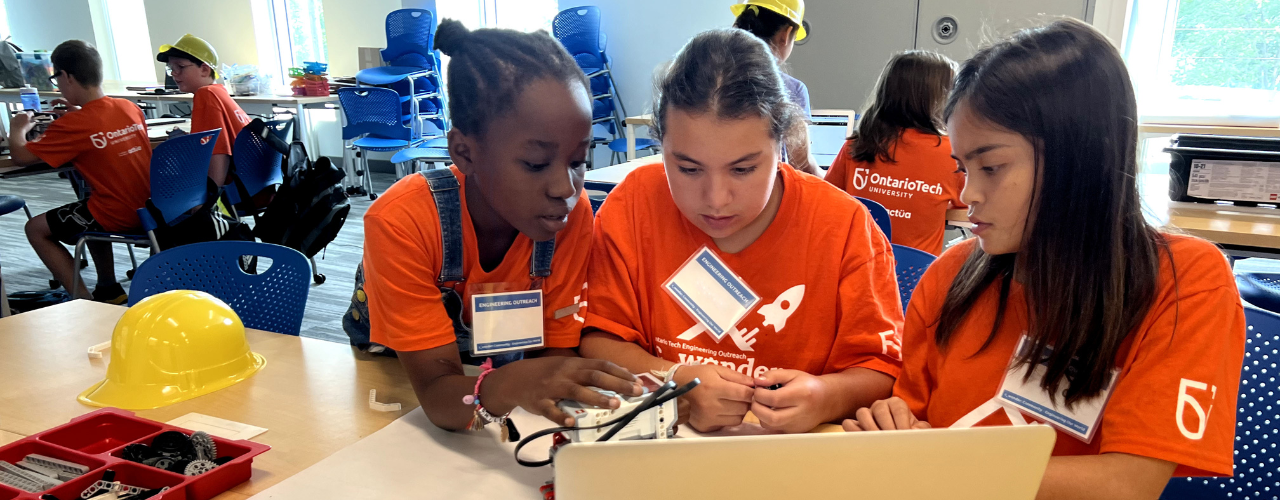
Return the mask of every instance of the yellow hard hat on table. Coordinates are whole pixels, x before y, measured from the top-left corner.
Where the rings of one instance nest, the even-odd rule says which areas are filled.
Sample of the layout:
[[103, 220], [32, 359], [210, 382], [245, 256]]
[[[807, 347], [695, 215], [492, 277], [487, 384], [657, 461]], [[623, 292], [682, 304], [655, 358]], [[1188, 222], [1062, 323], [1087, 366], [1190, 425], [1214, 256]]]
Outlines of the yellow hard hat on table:
[[175, 50], [190, 56], [207, 65], [213, 70], [213, 76], [217, 79], [218, 63], [218, 55], [213, 46], [204, 40], [191, 34], [186, 34], [172, 45], [161, 45], [157, 57], [157, 62], [167, 62], [171, 51]]
[[739, 16], [750, 6], [757, 6], [757, 8], [764, 8], [786, 17], [798, 26], [795, 41], [801, 41], [808, 35], [803, 22], [805, 8], [803, 0], [743, 0], [742, 2], [731, 6], [731, 11], [735, 18]]
[[148, 297], [127, 310], [116, 325], [112, 336], [111, 353], [106, 379], [83, 392], [78, 398], [80, 402], [93, 406], [109, 406], [132, 410], [154, 409], [197, 397], [228, 387], [250, 377], [265, 365], [264, 357], [250, 351], [243, 324], [234, 311], [222, 301], [204, 292], [185, 290], [175, 290]]

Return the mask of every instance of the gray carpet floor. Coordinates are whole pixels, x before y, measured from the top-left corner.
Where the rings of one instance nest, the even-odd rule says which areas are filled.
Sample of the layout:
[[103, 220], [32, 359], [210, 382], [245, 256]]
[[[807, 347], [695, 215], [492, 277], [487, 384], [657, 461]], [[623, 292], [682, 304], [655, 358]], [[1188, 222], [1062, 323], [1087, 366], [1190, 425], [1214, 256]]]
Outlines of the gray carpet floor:
[[[366, 196], [351, 198], [352, 209], [339, 235], [316, 259], [321, 273], [327, 275], [325, 283], [311, 286], [301, 332], [302, 336], [343, 343], [348, 343], [341, 327], [341, 318], [348, 306], [353, 288], [354, 272], [362, 256], [363, 238], [363, 215], [372, 202]], [[26, 221], [25, 214], [19, 211], [0, 216], [0, 270], [7, 292], [48, 290], [51, 276], [27, 242], [23, 227]], [[75, 200], [69, 182], [54, 175], [38, 175], [12, 179], [0, 179], [0, 194], [16, 195], [24, 198], [33, 214], [39, 214]], [[115, 251], [117, 277], [127, 290], [129, 285], [125, 273], [131, 266], [123, 246], [117, 245]], [[394, 180], [393, 174], [374, 172], [372, 179], [376, 192], [383, 192]], [[91, 290], [97, 279], [91, 265], [81, 273]], [[146, 258], [146, 249], [136, 249], [135, 254], [139, 260]]]

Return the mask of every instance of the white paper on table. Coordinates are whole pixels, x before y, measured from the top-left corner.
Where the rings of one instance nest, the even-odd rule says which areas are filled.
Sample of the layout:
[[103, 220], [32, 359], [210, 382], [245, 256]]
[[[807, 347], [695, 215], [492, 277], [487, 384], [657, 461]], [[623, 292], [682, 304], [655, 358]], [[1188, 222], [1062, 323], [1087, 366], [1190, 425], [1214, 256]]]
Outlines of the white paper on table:
[[171, 425], [194, 431], [203, 431], [214, 436], [230, 440], [247, 440], [264, 433], [269, 429], [197, 413], [190, 413], [166, 422]]
[[[478, 500], [515, 499], [542, 500], [539, 488], [554, 477], [553, 467], [526, 468], [514, 462], [515, 443], [498, 443], [498, 426], [490, 425], [482, 432], [453, 432], [439, 429], [429, 421], [421, 408], [417, 408], [380, 430], [252, 497], [256, 499], [312, 500], [318, 498], [369, 498], [474, 499]], [[511, 415], [522, 437], [552, 426], [550, 421], [517, 408]], [[544, 460], [552, 441], [549, 436], [527, 444], [520, 455], [526, 460]], [[766, 433], [758, 425], [745, 424], [721, 431], [715, 435], [746, 435]], [[693, 437], [699, 435], [684, 425], [677, 436]]]

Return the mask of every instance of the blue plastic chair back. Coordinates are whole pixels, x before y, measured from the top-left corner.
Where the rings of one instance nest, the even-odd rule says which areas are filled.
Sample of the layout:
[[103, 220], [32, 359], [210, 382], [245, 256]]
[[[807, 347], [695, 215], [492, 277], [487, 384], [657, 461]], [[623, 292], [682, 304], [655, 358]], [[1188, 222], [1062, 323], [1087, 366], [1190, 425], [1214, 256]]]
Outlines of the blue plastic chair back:
[[161, 213], [165, 224], [171, 225], [177, 222], [190, 210], [207, 202], [208, 170], [214, 147], [221, 129], [194, 133], [166, 140], [153, 150], [150, 167], [151, 202]]
[[338, 97], [347, 122], [343, 127], [343, 139], [348, 140], [367, 135], [390, 139], [410, 140], [413, 130], [402, 123], [400, 95], [391, 89], [375, 87], [351, 87], [338, 90]]
[[[291, 335], [299, 335], [309, 290], [311, 271], [307, 258], [296, 250], [275, 244], [241, 241], [217, 241], [183, 245], [163, 251], [147, 259], [138, 267], [128, 293], [130, 307], [148, 296], [171, 290], [193, 290], [206, 292], [223, 301], [237, 313], [245, 327]], [[258, 257], [259, 274], [247, 274], [241, 267], [241, 257], [245, 255]], [[270, 267], [264, 270], [262, 258], [271, 258]]]
[[434, 68], [432, 53], [432, 45], [436, 24], [432, 12], [424, 9], [401, 9], [389, 13], [385, 22], [386, 29], [387, 47], [381, 51], [382, 57], [390, 66], [428, 68]]
[[[256, 195], [267, 187], [284, 183], [281, 165], [283, 160], [283, 154], [271, 147], [267, 141], [245, 127], [237, 136], [233, 145], [233, 155], [236, 177], [250, 196]], [[266, 122], [269, 131], [274, 134], [287, 128], [291, 122], [287, 120]]]
[[1245, 314], [1248, 326], [1245, 350], [1238, 394], [1234, 451], [1234, 476], [1226, 478], [1172, 478], [1160, 498], [1164, 500], [1274, 498], [1280, 488], [1280, 475], [1274, 474], [1277, 449], [1280, 444], [1280, 434], [1276, 427], [1280, 419], [1280, 406], [1276, 403], [1274, 395], [1278, 387], [1274, 365], [1280, 358], [1280, 315], [1245, 304]]
[[1260, 258], [1237, 259], [1233, 269], [1240, 294], [1245, 301], [1259, 308], [1276, 313], [1280, 313], [1280, 260]]
[[896, 273], [902, 307], [905, 314], [913, 292], [926, 269], [936, 260], [936, 256], [917, 249], [901, 245], [894, 244], [892, 245], [896, 266]]
[[599, 63], [593, 67], [597, 69], [604, 68], [601, 59], [600, 33], [601, 15], [599, 7], [593, 6], [581, 6], [560, 11], [553, 20], [552, 25], [553, 36], [559, 41], [571, 55], [585, 54], [594, 56]]
[[889, 213], [885, 207], [877, 202], [860, 197], [855, 197], [867, 207], [874, 221], [884, 234], [887, 239], [891, 239], [892, 233], [891, 221]]

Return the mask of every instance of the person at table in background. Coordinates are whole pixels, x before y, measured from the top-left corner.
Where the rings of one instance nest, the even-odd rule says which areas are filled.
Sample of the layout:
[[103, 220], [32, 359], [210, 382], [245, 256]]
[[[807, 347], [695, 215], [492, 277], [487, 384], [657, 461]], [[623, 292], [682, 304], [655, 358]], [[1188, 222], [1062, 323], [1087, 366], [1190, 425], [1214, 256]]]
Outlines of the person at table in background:
[[[686, 396], [691, 404], [690, 424], [701, 432], [741, 424], [749, 409], [766, 429], [803, 433], [822, 423], [850, 417], [856, 409], [888, 396], [899, 366], [898, 336], [903, 319], [890, 246], [863, 205], [829, 184], [781, 162], [782, 136], [799, 117], [799, 108], [788, 100], [780, 71], [766, 44], [737, 28], [703, 32], [685, 45], [657, 87], [654, 133], [662, 143], [662, 162], [638, 167], [611, 192], [598, 213], [588, 278], [590, 299], [581, 350], [584, 356], [610, 360], [634, 372], [652, 372], [685, 385], [696, 376], [702, 383]], [[667, 292], [664, 284], [704, 249], [709, 250], [760, 299], [742, 312], [741, 320], [716, 335]]]
[[[11, 159], [17, 166], [43, 162], [53, 166], [73, 165], [89, 186], [91, 194], [88, 198], [59, 207], [31, 219], [25, 226], [26, 235], [36, 253], [58, 281], [69, 288], [77, 268], [70, 253], [62, 244], [75, 245], [83, 232], [129, 232], [141, 230], [136, 210], [143, 207], [150, 195], [149, 166], [152, 151], [143, 114], [136, 104], [126, 100], [107, 97], [102, 90], [102, 65], [100, 56], [94, 47], [80, 40], [69, 40], [58, 45], [50, 57], [57, 85], [63, 97], [51, 103], [67, 105], [67, 110], [50, 124], [43, 134], [28, 141], [26, 137], [34, 127], [33, 114], [24, 112], [12, 116], [9, 128]], [[106, 242], [89, 242], [88, 247], [97, 272], [97, 284], [91, 295], [82, 281], [79, 290], [67, 290], [74, 297], [90, 297], [98, 301], [121, 304], [127, 301], [125, 290], [116, 280], [112, 247]]]
[[[796, 42], [807, 38], [809, 25], [804, 20], [804, 0], [745, 0], [730, 7], [735, 17], [734, 28], [743, 29], [758, 37], [768, 45], [779, 66], [783, 66], [793, 51]], [[781, 73], [788, 98], [803, 110], [803, 119], [797, 120], [786, 134], [783, 161], [787, 161], [795, 169], [818, 176], [820, 172], [815, 158], [811, 155], [807, 123], [812, 111], [807, 86], [799, 80], [783, 71]]]
[[950, 208], [966, 208], [959, 196], [965, 180], [950, 157], [951, 147], [941, 116], [954, 75], [954, 62], [937, 52], [911, 50], [896, 54], [889, 60], [880, 76], [872, 102], [863, 114], [857, 130], [836, 156], [824, 179], [852, 195], [878, 202], [888, 210], [892, 221], [892, 242], [938, 255], [943, 251], [946, 211]]
[[194, 133], [218, 129], [223, 130], [217, 137], [209, 169], [209, 177], [219, 186], [224, 186], [231, 163], [232, 146], [241, 129], [252, 120], [231, 97], [223, 85], [216, 83], [218, 60], [217, 51], [205, 40], [187, 33], [173, 45], [161, 45], [157, 57], [158, 61], [166, 64], [166, 71], [174, 80], [181, 92], [193, 94], [190, 131]]
[[[945, 112], [953, 153], [967, 181], [961, 198], [968, 204], [977, 237], [947, 250], [923, 275], [910, 303], [903, 342], [904, 364], [892, 398], [874, 404], [843, 425], [847, 431], [1009, 425], [1011, 420], [1076, 421], [1082, 438], [1061, 429], [1040, 488], [1039, 498], [1157, 499], [1171, 476], [1231, 475], [1238, 384], [1245, 343], [1245, 317], [1229, 264], [1215, 245], [1193, 237], [1163, 233], [1145, 222], [1136, 185], [1137, 112], [1132, 84], [1119, 53], [1104, 35], [1079, 20], [1065, 20], [1022, 32], [982, 50], [961, 67]], [[1010, 400], [1050, 399], [1053, 407], [1022, 413], [992, 395], [1013, 391]]]
[[[517, 407], [569, 426], [568, 415], [556, 408], [557, 400], [570, 399], [604, 407], [617, 407], [620, 402], [587, 388], [593, 386], [635, 397], [642, 391], [633, 375], [612, 363], [575, 357], [582, 323], [580, 312], [592, 235], [592, 210], [582, 189], [591, 128], [591, 100], [585, 76], [562, 46], [543, 31], [531, 33], [492, 29], [469, 32], [461, 23], [446, 18], [438, 27], [434, 46], [450, 57], [447, 88], [453, 125], [447, 140], [461, 208], [448, 217], [440, 217], [436, 197], [446, 196], [421, 175], [404, 177], [378, 198], [365, 215], [364, 273], [372, 341], [396, 350], [428, 418], [440, 428], [459, 430], [494, 421], [483, 415], [504, 416]], [[483, 384], [463, 373], [463, 364], [479, 364], [485, 357], [472, 358], [471, 331], [459, 324], [472, 321], [471, 297], [489, 287], [498, 292], [535, 289], [533, 257], [549, 240], [554, 248], [549, 277], [541, 278], [543, 349], [522, 355], [519, 351], [493, 356], [494, 367], [484, 366]], [[462, 281], [438, 282], [444, 258], [441, 221], [461, 218]]]

